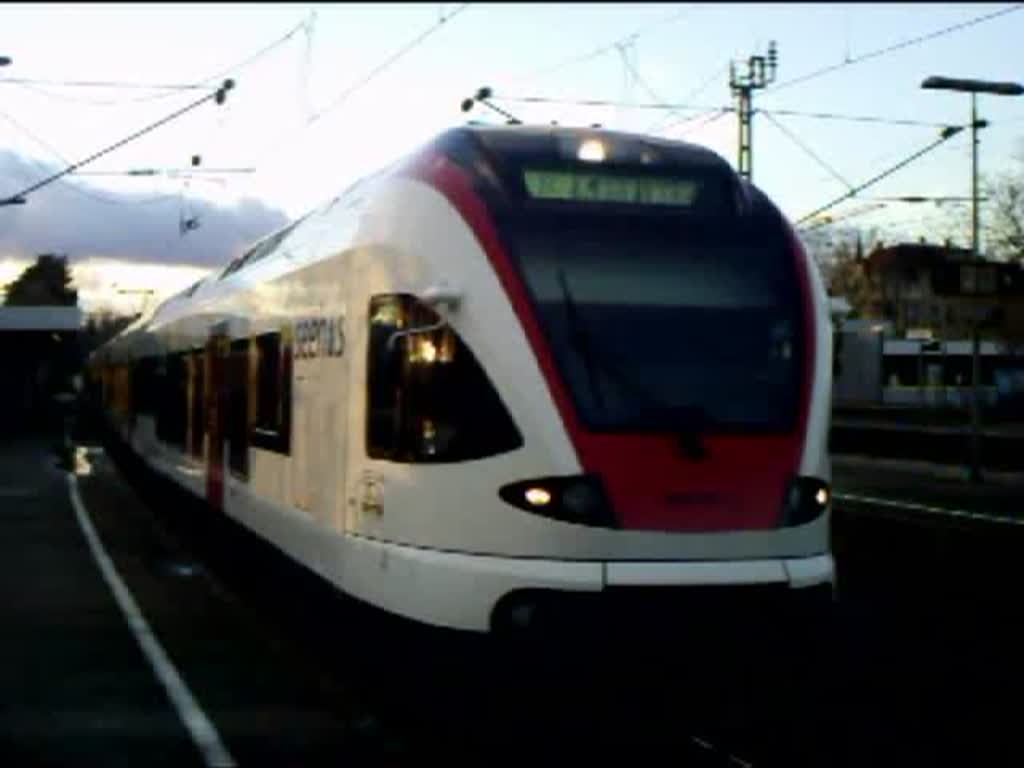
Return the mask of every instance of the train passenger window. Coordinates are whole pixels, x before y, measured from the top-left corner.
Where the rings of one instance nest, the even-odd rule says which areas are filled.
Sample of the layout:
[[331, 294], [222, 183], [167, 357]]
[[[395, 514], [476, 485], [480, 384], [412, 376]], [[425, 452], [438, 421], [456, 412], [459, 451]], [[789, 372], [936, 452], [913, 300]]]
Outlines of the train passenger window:
[[284, 454], [290, 453], [292, 352], [290, 343], [284, 342], [280, 333], [273, 332], [257, 336], [255, 340], [257, 358], [256, 417], [250, 436], [251, 445]]
[[184, 354], [176, 353], [167, 356], [161, 360], [156, 372], [159, 390], [159, 398], [157, 412], [157, 438], [169, 445], [184, 451], [186, 433], [187, 413], [187, 371]]
[[112, 411], [129, 425], [134, 425], [134, 413], [132, 399], [132, 390], [131, 367], [127, 364], [113, 366], [112, 374], [113, 394]]
[[488, 377], [469, 348], [450, 326], [422, 332], [406, 333], [389, 342], [395, 333], [438, 324], [441, 319], [434, 311], [408, 294], [373, 296], [369, 306], [366, 444], [369, 457], [408, 463], [441, 463], [478, 459], [513, 450], [523, 445], [523, 438]]
[[144, 357], [137, 362], [133, 374], [133, 380], [136, 398], [135, 402], [137, 413], [145, 415], [152, 415], [156, 412], [158, 397], [156, 390], [157, 382], [156, 374], [158, 361], [156, 357]]
[[202, 458], [205, 432], [205, 352], [196, 350], [190, 357], [189, 365], [191, 438], [189, 447], [191, 455], [197, 458]]
[[227, 381], [228, 389], [226, 422], [226, 434], [228, 442], [228, 462], [230, 470], [244, 478], [248, 476], [248, 452], [249, 412], [248, 400], [249, 356], [250, 343], [248, 339], [240, 339], [231, 342], [227, 370]]

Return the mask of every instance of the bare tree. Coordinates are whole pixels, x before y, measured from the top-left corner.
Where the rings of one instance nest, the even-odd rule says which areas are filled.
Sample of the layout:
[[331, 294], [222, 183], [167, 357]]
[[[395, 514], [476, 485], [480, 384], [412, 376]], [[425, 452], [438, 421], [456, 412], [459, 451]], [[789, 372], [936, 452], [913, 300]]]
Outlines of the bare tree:
[[1024, 171], [1015, 173], [1007, 173], [986, 184], [986, 192], [988, 197], [989, 219], [986, 235], [990, 253], [998, 259], [1012, 261], [1024, 261]]
[[854, 246], [847, 242], [840, 242], [831, 255], [829, 272], [827, 282], [830, 295], [844, 297], [851, 306], [851, 319], [876, 317], [881, 305], [881, 291], [877, 277], [870, 272], [867, 259], [863, 256], [863, 241], [859, 239]]

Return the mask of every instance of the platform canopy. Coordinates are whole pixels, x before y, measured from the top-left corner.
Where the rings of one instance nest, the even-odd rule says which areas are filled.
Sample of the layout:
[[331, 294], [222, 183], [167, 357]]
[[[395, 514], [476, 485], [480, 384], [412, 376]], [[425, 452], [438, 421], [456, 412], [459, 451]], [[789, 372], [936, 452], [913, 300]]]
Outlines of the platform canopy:
[[83, 314], [81, 308], [74, 306], [0, 306], [0, 332], [9, 331], [80, 331], [83, 323]]

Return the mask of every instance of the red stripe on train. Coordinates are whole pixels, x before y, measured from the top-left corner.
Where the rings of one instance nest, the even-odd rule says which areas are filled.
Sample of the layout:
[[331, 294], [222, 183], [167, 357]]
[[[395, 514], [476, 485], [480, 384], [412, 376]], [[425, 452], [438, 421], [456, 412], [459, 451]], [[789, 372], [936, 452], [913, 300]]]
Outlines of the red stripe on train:
[[486, 204], [473, 189], [471, 179], [460, 167], [439, 153], [427, 153], [410, 161], [404, 172], [427, 183], [444, 195], [468, 224], [489, 259], [522, 326], [584, 471], [600, 474], [622, 528], [667, 531], [711, 531], [773, 529], [780, 521], [781, 504], [789, 479], [796, 473], [808, 422], [810, 387], [814, 350], [814, 318], [811, 308], [811, 289], [803, 253], [793, 238], [805, 320], [805, 355], [799, 426], [792, 435], [708, 435], [704, 440], [707, 457], [698, 463], [681, 455], [674, 435], [593, 433], [587, 430], [578, 419], [574, 404], [557, 369], [553, 353], [531, 307], [526, 288], [504, 248]]

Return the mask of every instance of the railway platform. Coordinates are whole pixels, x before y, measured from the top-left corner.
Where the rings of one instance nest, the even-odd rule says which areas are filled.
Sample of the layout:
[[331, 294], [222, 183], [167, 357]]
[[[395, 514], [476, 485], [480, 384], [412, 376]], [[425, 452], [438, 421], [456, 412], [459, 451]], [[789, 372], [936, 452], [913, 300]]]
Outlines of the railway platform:
[[[325, 765], [367, 750], [369, 716], [353, 712], [352, 699], [330, 688], [303, 656], [224, 589], [167, 531], [157, 527], [130, 487], [117, 474], [101, 451], [78, 450], [76, 472], [64, 471], [51, 438], [24, 438], [0, 444], [0, 629], [0, 764], [15, 766], [138, 766]], [[372, 751], [387, 754], [387, 745], [373, 745]]]
[[0, 667], [0, 750], [7, 765], [116, 763], [123, 764], [202, 765], [198, 754], [141, 651], [93, 559], [74, 515], [66, 473], [59, 468], [49, 440], [31, 438], [0, 444], [0, 628], [0, 646], [5, 661]]

